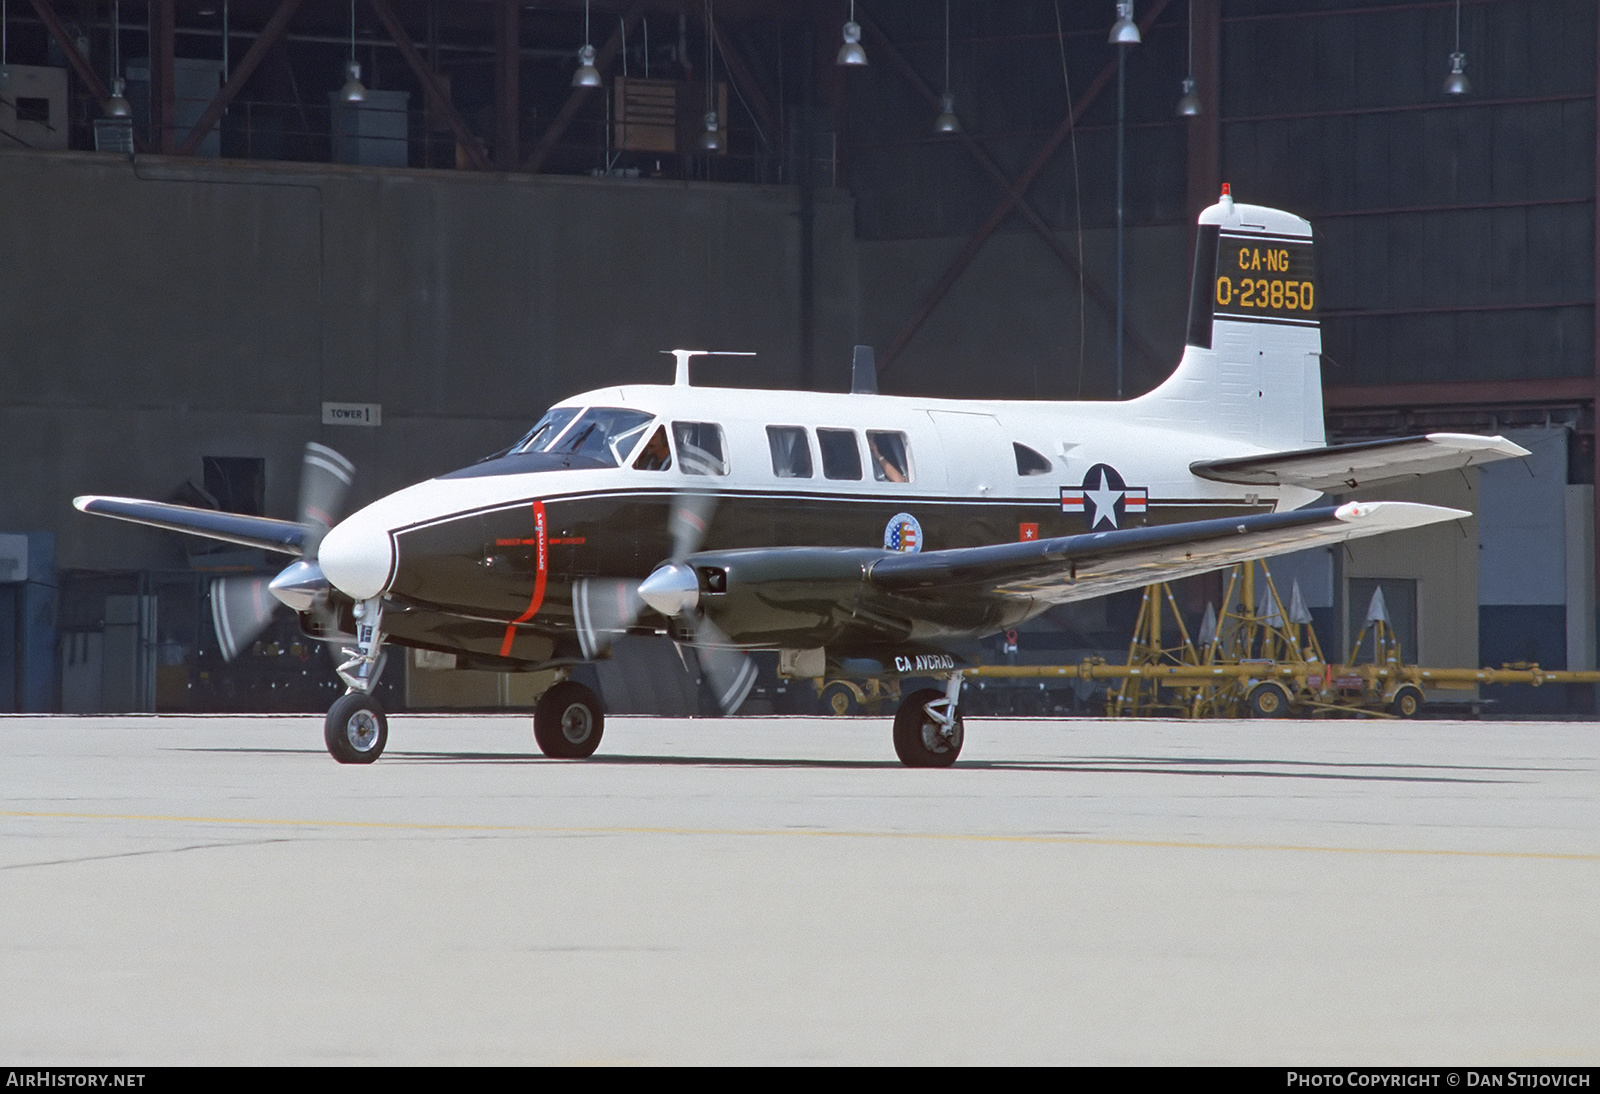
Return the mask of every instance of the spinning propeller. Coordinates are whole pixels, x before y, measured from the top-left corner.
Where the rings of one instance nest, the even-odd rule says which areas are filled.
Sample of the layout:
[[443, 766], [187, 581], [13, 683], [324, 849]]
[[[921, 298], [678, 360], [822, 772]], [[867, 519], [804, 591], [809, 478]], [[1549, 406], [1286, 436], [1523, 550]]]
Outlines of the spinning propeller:
[[281, 603], [298, 611], [330, 615], [328, 630], [333, 630], [327, 597], [328, 583], [317, 563], [317, 551], [324, 536], [337, 521], [353, 479], [354, 468], [350, 461], [327, 446], [308, 442], [304, 452], [297, 522], [304, 533], [300, 559], [270, 579], [257, 575], [220, 578], [211, 583], [212, 620], [224, 660], [232, 661], [255, 640], [271, 621]]
[[672, 557], [642, 582], [615, 578], [585, 578], [573, 583], [573, 611], [582, 652], [589, 660], [601, 655], [636, 622], [647, 603], [667, 617], [681, 619], [691, 633], [690, 643], [723, 714], [734, 714], [743, 703], [757, 679], [756, 666], [746, 653], [729, 646], [727, 637], [697, 607], [698, 595], [685, 602], [681, 598], [663, 607], [648, 591], [665, 574], [673, 574], [681, 581], [695, 582], [694, 571], [683, 561], [701, 547], [717, 503], [712, 495], [682, 494], [674, 498], [669, 519], [672, 542]]

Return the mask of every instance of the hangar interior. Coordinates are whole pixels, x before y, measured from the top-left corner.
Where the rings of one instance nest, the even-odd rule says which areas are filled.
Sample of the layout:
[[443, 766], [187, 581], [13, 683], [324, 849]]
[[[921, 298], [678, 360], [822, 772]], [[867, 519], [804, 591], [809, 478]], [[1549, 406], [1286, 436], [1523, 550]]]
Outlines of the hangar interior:
[[[847, 390], [852, 345], [874, 345], [884, 392], [960, 397], [1108, 399], [1148, 391], [1172, 369], [1182, 348], [1195, 216], [1228, 181], [1239, 200], [1291, 209], [1316, 227], [1329, 440], [1454, 431], [1503, 432], [1534, 452], [1530, 459], [1379, 492], [1473, 509], [1475, 520], [1284, 561], [1331, 646], [1349, 641], [1378, 587], [1424, 664], [1595, 667], [1595, 394], [1600, 385], [1597, 222], [1600, 26], [1593, 0], [1134, 0], [1138, 43], [1111, 44], [1115, 1], [882, 0], [4, 0], [0, 46], [0, 345], [6, 377], [0, 404], [0, 710], [323, 709], [337, 684], [289, 624], [229, 666], [217, 656], [203, 600], [215, 573], [269, 569], [268, 558], [82, 517], [68, 503], [80, 493], [130, 494], [282, 516], [294, 511], [300, 447], [320, 440], [357, 463], [354, 505], [502, 448], [561, 396], [609, 383], [665, 379], [668, 347], [704, 344], [758, 354], [718, 368], [714, 383]], [[1126, 596], [1053, 613], [1020, 635], [1018, 657], [1044, 663], [1125, 652], [1134, 604]], [[531, 682], [491, 678], [452, 698], [418, 662], [401, 683], [419, 704], [524, 704]], [[1495, 710], [1592, 712], [1592, 688], [1499, 689]], [[1196, 616], [1221, 584], [1194, 580], [1181, 593]], [[853, 18], [866, 64], [839, 63]], [[593, 81], [578, 70], [584, 44], [594, 47]]]

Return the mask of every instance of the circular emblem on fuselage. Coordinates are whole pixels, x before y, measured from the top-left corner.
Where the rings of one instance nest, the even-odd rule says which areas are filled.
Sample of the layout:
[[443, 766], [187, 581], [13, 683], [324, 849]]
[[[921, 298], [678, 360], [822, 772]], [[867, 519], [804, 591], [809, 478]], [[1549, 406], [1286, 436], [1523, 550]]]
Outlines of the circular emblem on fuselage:
[[1085, 514], [1091, 531], [1106, 527], [1113, 529], [1125, 527], [1129, 516], [1141, 517], [1148, 511], [1148, 489], [1129, 487], [1119, 473], [1109, 464], [1094, 464], [1085, 475], [1081, 487], [1061, 489], [1062, 512]]
[[898, 513], [890, 519], [885, 530], [883, 544], [885, 549], [909, 553], [918, 553], [922, 546], [922, 529], [916, 518], [908, 513]]

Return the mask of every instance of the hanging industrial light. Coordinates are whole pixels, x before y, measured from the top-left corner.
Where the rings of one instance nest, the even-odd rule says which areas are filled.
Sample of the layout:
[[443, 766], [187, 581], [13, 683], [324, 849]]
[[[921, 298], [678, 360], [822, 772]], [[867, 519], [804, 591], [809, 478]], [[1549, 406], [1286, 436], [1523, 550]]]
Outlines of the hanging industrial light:
[[844, 42], [837, 55], [836, 64], [843, 66], [864, 66], [868, 64], [867, 56], [860, 43], [861, 27], [855, 20], [854, 11], [854, 0], [851, 0], [850, 18], [843, 26], [842, 31]]
[[934, 123], [934, 132], [939, 133], [954, 133], [960, 131], [960, 123], [954, 111], [954, 101], [950, 86], [950, 37], [949, 0], [945, 0], [945, 13], [944, 89], [941, 99], [941, 110]]
[[1118, 17], [1111, 30], [1108, 39], [1110, 45], [1131, 45], [1140, 44], [1142, 40], [1137, 24], [1133, 21], [1133, 0], [1119, 0], [1116, 5]]
[[120, 0], [114, 3], [113, 20], [113, 70], [112, 93], [105, 106], [106, 116], [113, 118], [131, 118], [133, 113], [131, 105], [125, 95], [125, 82], [121, 75], [120, 64]]
[[705, 72], [707, 109], [704, 118], [704, 128], [699, 139], [699, 147], [705, 152], [719, 152], [722, 146], [719, 115], [715, 107], [714, 94], [713, 53], [714, 35], [714, 13], [711, 0], [707, 0], [706, 22], [707, 40], [706, 46], [707, 60]]
[[602, 85], [602, 78], [595, 65], [596, 55], [590, 35], [590, 11], [589, 0], [585, 0], [585, 43], [578, 52], [580, 64], [572, 79], [572, 87], [598, 87]]
[[1194, 0], [1190, 0], [1189, 10], [1188, 45], [1188, 73], [1182, 81], [1182, 95], [1176, 106], [1176, 115], [1180, 117], [1193, 117], [1202, 114], [1202, 105], [1196, 90], [1197, 84], [1193, 75], [1194, 13]]
[[1202, 105], [1196, 90], [1196, 79], [1191, 76], [1186, 76], [1182, 82], [1182, 95], [1176, 107], [1176, 115], [1182, 117], [1193, 117], [1202, 114]]
[[347, 78], [337, 95], [342, 102], [353, 104], [363, 102], [366, 96], [366, 89], [360, 81], [360, 66], [356, 59], [356, 39], [355, 0], [351, 0], [350, 9], [350, 57], [346, 67]]
[[1451, 70], [1444, 83], [1443, 90], [1447, 96], [1463, 96], [1471, 92], [1470, 82], [1464, 74], [1465, 56], [1460, 47], [1460, 0], [1457, 0], [1455, 12], [1455, 51], [1450, 54]]

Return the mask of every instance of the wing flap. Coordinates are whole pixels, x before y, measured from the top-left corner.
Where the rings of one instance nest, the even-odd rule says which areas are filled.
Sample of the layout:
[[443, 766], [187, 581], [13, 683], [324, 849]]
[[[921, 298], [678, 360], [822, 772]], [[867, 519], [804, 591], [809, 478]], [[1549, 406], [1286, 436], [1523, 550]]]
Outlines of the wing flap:
[[929, 599], [967, 595], [1030, 598], [1041, 603], [1066, 603], [1198, 574], [1238, 562], [1470, 516], [1467, 512], [1451, 508], [1405, 502], [1361, 502], [1339, 506], [1077, 535], [1058, 539], [888, 556], [869, 566], [868, 582], [883, 591]]
[[99, 496], [82, 496], [74, 499], [74, 505], [83, 512], [296, 556], [304, 555], [310, 532], [308, 528], [295, 522], [137, 499]]
[[1527, 450], [1504, 438], [1464, 434], [1436, 433], [1421, 436], [1347, 444], [1190, 463], [1190, 469], [1197, 477], [1234, 484], [1266, 486], [1295, 486], [1322, 491], [1353, 488], [1528, 455]]

